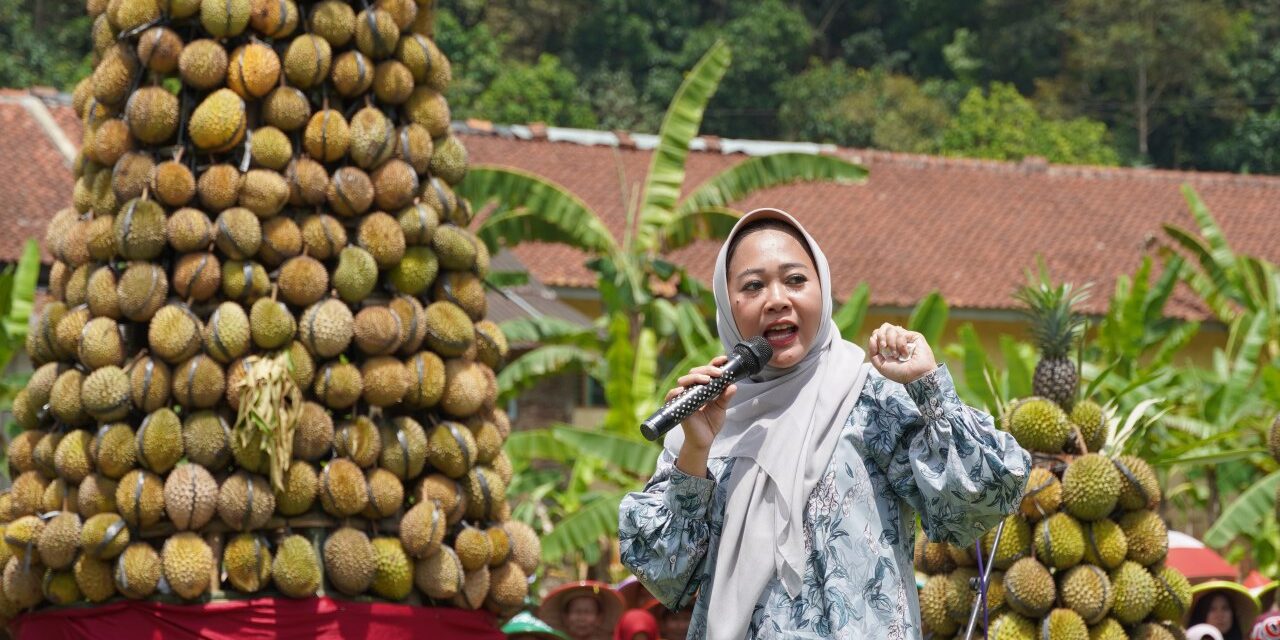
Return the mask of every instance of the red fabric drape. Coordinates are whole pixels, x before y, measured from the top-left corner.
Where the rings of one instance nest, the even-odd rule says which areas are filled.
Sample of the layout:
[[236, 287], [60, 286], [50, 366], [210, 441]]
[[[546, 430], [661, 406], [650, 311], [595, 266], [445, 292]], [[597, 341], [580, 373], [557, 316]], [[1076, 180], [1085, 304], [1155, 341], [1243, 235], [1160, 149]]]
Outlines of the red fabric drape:
[[408, 640], [412, 638], [431, 638], [435, 640], [501, 640], [505, 637], [498, 628], [494, 617], [486, 612], [412, 606], [399, 604], [355, 602], [321, 597], [300, 600], [265, 597], [249, 600], [212, 602], [200, 605], [183, 605], [144, 601], [124, 601], [93, 607], [41, 611], [20, 616], [14, 623], [18, 640], [102, 640], [124, 638], [143, 640], [199, 639], [220, 640], [318, 640], [364, 638], [383, 640]]

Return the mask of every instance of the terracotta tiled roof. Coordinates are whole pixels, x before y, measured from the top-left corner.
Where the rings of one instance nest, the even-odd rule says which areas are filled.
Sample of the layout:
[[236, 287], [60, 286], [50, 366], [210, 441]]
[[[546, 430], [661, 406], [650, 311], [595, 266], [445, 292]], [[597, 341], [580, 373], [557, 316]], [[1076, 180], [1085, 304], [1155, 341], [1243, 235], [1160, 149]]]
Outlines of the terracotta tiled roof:
[[[1097, 284], [1090, 310], [1100, 311], [1119, 274], [1131, 273], [1144, 253], [1163, 240], [1162, 223], [1194, 226], [1178, 187], [1188, 183], [1202, 195], [1236, 250], [1280, 260], [1280, 177], [1049, 165], [1036, 159], [1017, 163], [948, 158], [837, 148], [836, 154], [865, 164], [872, 174], [862, 185], [800, 184], [772, 189], [735, 205], [742, 209], [776, 205], [797, 215], [825, 248], [835, 275], [834, 289], [841, 298], [862, 279], [870, 283], [873, 306], [908, 307], [937, 288], [954, 308], [1007, 310], [1015, 307], [1009, 295], [1037, 254], [1044, 254], [1055, 278]], [[57, 209], [69, 205], [73, 181], [67, 162], [20, 99], [36, 93], [73, 145], [81, 140], [80, 126], [64, 96], [50, 97], [41, 92], [0, 90], [0, 229], [0, 262], [17, 259], [23, 238], [42, 237], [45, 223]], [[625, 217], [623, 184], [636, 189], [649, 164], [649, 150], [524, 139], [463, 127], [461, 135], [473, 162], [508, 165], [544, 175], [578, 193], [620, 235]], [[596, 283], [581, 254], [558, 245], [527, 243], [512, 251], [540, 283], [556, 287], [593, 288]], [[696, 185], [747, 155], [697, 150], [689, 155], [687, 184]], [[716, 246], [705, 242], [671, 256], [708, 280]], [[1169, 311], [1176, 315], [1203, 317], [1201, 308], [1183, 291]], [[594, 138], [617, 139], [602, 131]], [[719, 142], [727, 150], [734, 141]]]
[[[34, 237], [42, 241], [46, 224], [56, 211], [71, 204], [73, 179], [69, 160], [65, 157], [33, 111], [43, 107], [73, 145], [78, 146], [81, 139], [80, 125], [72, 109], [61, 98], [39, 91], [0, 89], [0, 230], [0, 261], [9, 262], [20, 257], [24, 240]], [[49, 255], [42, 250], [42, 255], [47, 263]]]
[[[946, 158], [841, 148], [837, 154], [869, 168], [871, 178], [861, 185], [799, 184], [770, 189], [735, 205], [744, 210], [761, 206], [781, 207], [796, 215], [819, 241], [831, 262], [836, 295], [841, 298], [863, 279], [870, 284], [873, 306], [910, 307], [934, 289], [940, 290], [953, 308], [1015, 309], [1010, 294], [1042, 253], [1056, 279], [1096, 283], [1090, 311], [1101, 312], [1119, 274], [1131, 273], [1155, 242], [1164, 242], [1163, 222], [1195, 228], [1178, 187], [1192, 184], [1214, 213], [1235, 249], [1280, 261], [1280, 177], [1049, 165], [1035, 158], [1019, 163]], [[632, 190], [647, 171], [650, 151], [468, 132], [464, 137], [472, 162], [511, 166], [544, 175], [576, 192], [619, 235], [626, 219], [619, 172]], [[513, 251], [547, 285], [592, 288], [595, 282], [581, 255], [558, 245], [526, 244]], [[697, 185], [715, 173], [747, 158], [742, 154], [692, 152], [688, 161], [688, 185]], [[717, 247], [707, 242], [675, 253], [674, 258], [708, 281]], [[1173, 315], [1203, 317], [1204, 313], [1185, 291], [1168, 309]]]

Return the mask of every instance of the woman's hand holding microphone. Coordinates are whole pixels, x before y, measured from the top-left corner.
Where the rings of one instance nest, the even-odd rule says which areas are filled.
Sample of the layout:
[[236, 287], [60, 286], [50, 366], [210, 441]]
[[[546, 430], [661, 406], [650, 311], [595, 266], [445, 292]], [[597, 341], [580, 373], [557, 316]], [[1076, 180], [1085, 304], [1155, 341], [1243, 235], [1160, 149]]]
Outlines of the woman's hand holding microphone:
[[[693, 413], [681, 423], [685, 435], [685, 439], [676, 463], [677, 468], [688, 475], [701, 478], [706, 477], [708, 456], [712, 443], [724, 424], [726, 410], [737, 389], [736, 383], [727, 387], [724, 392]], [[719, 355], [706, 365], [696, 367], [677, 380], [680, 386], [669, 390], [663, 401], [668, 403], [693, 385], [706, 384], [721, 376], [720, 367], [728, 362], [728, 355]]]

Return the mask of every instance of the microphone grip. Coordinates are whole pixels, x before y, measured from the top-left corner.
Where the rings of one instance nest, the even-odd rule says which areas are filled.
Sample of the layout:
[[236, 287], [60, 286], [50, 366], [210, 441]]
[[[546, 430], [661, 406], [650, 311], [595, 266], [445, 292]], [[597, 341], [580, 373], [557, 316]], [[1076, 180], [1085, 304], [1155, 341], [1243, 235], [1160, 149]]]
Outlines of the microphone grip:
[[722, 376], [713, 379], [708, 384], [692, 387], [667, 403], [641, 425], [641, 433], [648, 441], [654, 441], [663, 436], [694, 412], [711, 400], [719, 396], [726, 388], [737, 380], [738, 375], [732, 375], [727, 371], [722, 371]]

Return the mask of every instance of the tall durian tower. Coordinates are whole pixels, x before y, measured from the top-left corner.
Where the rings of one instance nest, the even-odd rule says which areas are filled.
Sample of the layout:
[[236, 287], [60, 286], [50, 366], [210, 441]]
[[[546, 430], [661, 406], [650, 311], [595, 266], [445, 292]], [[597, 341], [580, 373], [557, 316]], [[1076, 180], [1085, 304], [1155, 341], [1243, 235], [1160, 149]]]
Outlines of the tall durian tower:
[[37, 370], [12, 405], [23, 432], [8, 449], [14, 485], [0, 499], [4, 544], [0, 545], [0, 615], [7, 619], [34, 607], [167, 596], [190, 600], [264, 592], [293, 597], [352, 596], [507, 612], [521, 605], [540, 553], [534, 531], [510, 519], [505, 494], [513, 469], [501, 448], [511, 426], [495, 403], [495, 375], [508, 352], [503, 334], [485, 316], [486, 247], [467, 229], [472, 211], [451, 189], [467, 171], [466, 151], [449, 130], [450, 64], [431, 39], [431, 0], [88, 0], [97, 65], [74, 91], [74, 107], [84, 123], [84, 144], [75, 164], [74, 206], [57, 212], [47, 228], [51, 298], [31, 331], [26, 349]]
[[1163, 492], [1152, 468], [1141, 458], [1108, 451], [1113, 427], [1103, 408], [1089, 399], [1077, 401], [1079, 380], [1067, 355], [1080, 338], [1083, 318], [1072, 308], [1083, 300], [1083, 291], [1068, 285], [1052, 285], [1043, 272], [1015, 296], [1026, 304], [1042, 356], [1033, 383], [1033, 396], [1012, 401], [1004, 410], [998, 424], [1032, 454], [1034, 464], [1018, 511], [1006, 517], [1002, 527], [990, 530], [973, 549], [931, 542], [918, 533], [914, 566], [929, 576], [920, 593], [922, 623], [932, 638], [965, 638], [978, 598], [979, 561], [975, 552], [981, 546], [984, 571], [991, 570], [984, 615], [978, 614], [974, 636], [1002, 640], [1052, 639], [1057, 640], [1174, 640], [1186, 636], [1180, 625], [1190, 604], [1191, 586], [1184, 575], [1166, 563], [1169, 531], [1159, 512]]

